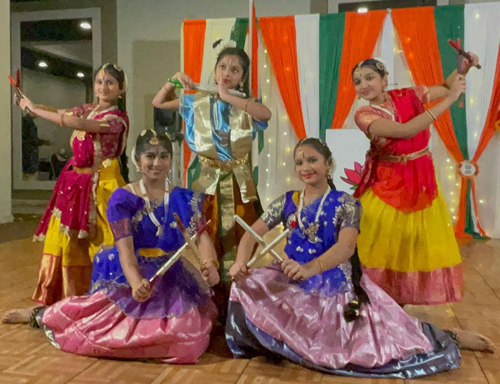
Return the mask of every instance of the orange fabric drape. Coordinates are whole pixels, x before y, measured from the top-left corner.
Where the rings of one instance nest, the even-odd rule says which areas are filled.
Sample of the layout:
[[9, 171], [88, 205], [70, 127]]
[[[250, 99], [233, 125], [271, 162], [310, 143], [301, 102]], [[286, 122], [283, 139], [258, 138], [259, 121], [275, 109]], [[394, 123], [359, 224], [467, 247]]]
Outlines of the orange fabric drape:
[[[394, 9], [392, 15], [394, 26], [398, 34], [411, 72], [416, 85], [432, 85], [444, 83], [444, 79], [435, 26], [434, 7], [420, 7], [418, 8]], [[435, 121], [434, 125], [448, 151], [459, 165], [464, 159], [456, 139], [450, 112], [446, 111]], [[466, 180], [462, 178], [460, 192], [460, 201], [455, 230], [457, 237], [471, 237], [465, 233], [466, 196], [467, 192]]]
[[[183, 36], [184, 42], [183, 46], [184, 54], [184, 66], [183, 71], [191, 77], [195, 83], [199, 83], [201, 79], [202, 66], [203, 62], [206, 20], [186, 20], [183, 24]], [[183, 167], [184, 171], [183, 178], [184, 185], [187, 186], [187, 174], [191, 157], [191, 151], [187, 144], [186, 140], [183, 141]]]
[[259, 24], [265, 45], [266, 45], [273, 69], [283, 102], [289, 118], [296, 134], [299, 140], [306, 137], [306, 133], [303, 118], [300, 93], [296, 41], [295, 20], [293, 16], [287, 16], [283, 17], [265, 17], [259, 18]]
[[350, 12], [346, 13], [345, 18], [344, 40], [343, 42], [339, 81], [337, 92], [337, 101], [331, 127], [334, 129], [342, 127], [352, 107], [353, 102], [355, 98], [355, 92], [352, 80], [351, 72], [354, 66], [362, 60], [372, 57], [376, 43], [381, 32], [384, 20], [387, 13], [386, 9], [379, 11], [374, 11], [363, 14], [355, 12]]

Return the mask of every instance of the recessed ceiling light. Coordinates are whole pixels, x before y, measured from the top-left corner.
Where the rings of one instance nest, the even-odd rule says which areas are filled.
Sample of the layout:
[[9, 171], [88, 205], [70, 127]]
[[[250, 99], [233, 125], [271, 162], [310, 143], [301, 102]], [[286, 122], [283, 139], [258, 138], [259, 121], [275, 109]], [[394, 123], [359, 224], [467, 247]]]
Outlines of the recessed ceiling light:
[[362, 7], [358, 8], [357, 12], [360, 13], [366, 13], [368, 12], [368, 8], [366, 7]]
[[77, 74], [76, 74], [78, 78], [84, 78], [85, 76], [85, 74], [84, 73], [80, 71], [81, 72], [77, 72]]
[[90, 30], [92, 27], [90, 23], [86, 21], [83, 21], [79, 23], [80, 28], [81, 28], [85, 30]]
[[43, 61], [39, 61], [38, 64], [39, 67], [42, 68], [47, 68], [48, 66], [47, 62]]

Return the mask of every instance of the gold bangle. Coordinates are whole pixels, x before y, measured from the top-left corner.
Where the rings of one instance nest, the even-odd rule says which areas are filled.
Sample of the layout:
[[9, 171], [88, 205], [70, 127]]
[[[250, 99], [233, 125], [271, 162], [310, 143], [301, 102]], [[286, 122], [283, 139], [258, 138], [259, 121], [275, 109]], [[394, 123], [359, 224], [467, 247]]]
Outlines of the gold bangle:
[[318, 273], [321, 274], [324, 272], [322, 263], [319, 257], [315, 259], [317, 261], [319, 268], [320, 272]]
[[429, 110], [426, 110], [425, 113], [431, 118], [431, 122], [433, 122], [437, 119], [436, 118], [433, 113]]
[[433, 112], [429, 109], [427, 110], [434, 120], [434, 121], [438, 119], [437, 118]]
[[244, 112], [247, 113], [247, 108], [250, 101], [250, 99], [247, 99], [246, 103], [245, 104]]

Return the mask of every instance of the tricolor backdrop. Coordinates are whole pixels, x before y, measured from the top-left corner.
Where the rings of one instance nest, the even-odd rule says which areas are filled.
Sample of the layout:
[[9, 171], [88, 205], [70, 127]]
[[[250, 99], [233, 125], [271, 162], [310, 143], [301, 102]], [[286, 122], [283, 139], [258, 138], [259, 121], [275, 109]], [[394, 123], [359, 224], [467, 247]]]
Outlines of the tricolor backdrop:
[[[293, 176], [293, 146], [302, 138], [311, 136], [336, 141], [336, 129], [356, 129], [352, 115], [365, 101], [357, 99], [351, 80], [351, 69], [364, 58], [380, 57], [388, 66], [390, 88], [440, 84], [456, 68], [456, 54], [446, 40], [460, 38], [466, 50], [479, 54], [482, 70], [472, 69], [467, 77], [467, 90], [463, 109], [456, 105], [436, 121], [431, 149], [435, 160], [438, 178], [447, 198], [457, 235], [461, 237], [500, 237], [500, 138], [495, 129], [500, 103], [500, 3], [487, 3], [452, 6], [409, 8], [386, 11], [374, 11], [363, 14], [349, 13], [258, 18], [258, 43], [253, 39], [253, 57], [259, 57], [253, 72], [254, 92], [274, 112], [268, 129], [256, 137], [252, 155], [255, 177], [264, 207], [285, 190], [301, 186]], [[197, 82], [212, 83], [216, 56], [212, 43], [219, 39], [233, 40], [248, 52], [248, 19], [185, 20], [182, 29], [182, 68]], [[183, 160], [187, 185], [197, 176], [197, 164], [188, 148], [184, 146]], [[334, 157], [340, 159], [351, 154], [349, 146], [335, 145]], [[471, 176], [459, 171], [467, 160], [480, 172]], [[344, 168], [336, 170], [336, 180], [345, 175]], [[349, 184], [342, 184], [338, 189], [349, 190]], [[360, 142], [360, 147], [366, 147], [367, 142]]]

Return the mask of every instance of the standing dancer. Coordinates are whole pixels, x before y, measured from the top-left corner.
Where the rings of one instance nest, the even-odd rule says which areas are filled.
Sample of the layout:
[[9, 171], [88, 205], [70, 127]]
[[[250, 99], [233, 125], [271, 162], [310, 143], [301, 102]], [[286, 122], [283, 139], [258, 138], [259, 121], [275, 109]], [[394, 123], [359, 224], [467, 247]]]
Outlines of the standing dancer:
[[[80, 295], [88, 292], [92, 270], [92, 258], [101, 246], [113, 244], [113, 237], [106, 216], [107, 203], [114, 190], [125, 183], [120, 171], [120, 155], [126, 164], [125, 149], [129, 126], [128, 116], [125, 111], [125, 75], [122, 69], [116, 65], [104, 64], [94, 74], [94, 93], [98, 100], [97, 104], [87, 104], [68, 110], [37, 105], [27, 98], [16, 99], [20, 107], [39, 117], [74, 130], [71, 140], [73, 156], [67, 163], [57, 181], [51, 198], [35, 234], [35, 240], [44, 242], [44, 246], [39, 274], [38, 284], [32, 297], [34, 301], [44, 305], [49, 305], [71, 295]], [[7, 312], [2, 319], [6, 323], [26, 323], [31, 309], [20, 309]]]
[[[443, 85], [431, 87], [417, 87], [387, 91], [387, 71], [382, 62], [369, 58], [356, 65], [352, 72], [354, 86], [359, 96], [370, 102], [370, 106], [361, 107], [355, 114], [355, 122], [371, 141], [360, 183], [353, 195], [361, 200], [363, 210], [358, 247], [361, 262], [367, 275], [401, 305], [410, 304], [432, 305], [460, 301], [463, 297], [463, 266], [448, 210], [437, 182], [432, 157], [428, 147], [430, 136], [429, 126], [465, 92], [465, 77], [454, 72]], [[441, 97], [441, 102], [426, 110], [424, 104]], [[474, 61], [465, 72], [478, 61], [473, 54]]]
[[[218, 300], [221, 310], [227, 303], [227, 297], [231, 280], [226, 273], [235, 259], [236, 247], [244, 231], [233, 223], [235, 213], [251, 223], [258, 218], [261, 208], [252, 174], [250, 157], [253, 137], [256, 130], [266, 129], [272, 113], [268, 108], [252, 99], [232, 95], [229, 90], [237, 90], [248, 95], [249, 91], [248, 78], [250, 61], [246, 53], [241, 49], [233, 47], [225, 47], [218, 55], [215, 67], [215, 79], [219, 94], [199, 92], [194, 95], [182, 95], [180, 99], [175, 98], [174, 85], [168, 81], [158, 92], [153, 101], [154, 107], [175, 110], [179, 110], [186, 124], [186, 140], [191, 150], [197, 154], [201, 167], [201, 173], [192, 186], [195, 191], [205, 193], [207, 197], [205, 216], [211, 220], [211, 235], [221, 263], [220, 270], [222, 284], [216, 292], [220, 295]], [[177, 73], [172, 79], [180, 81], [186, 91], [193, 88], [193, 81], [187, 74]]]

